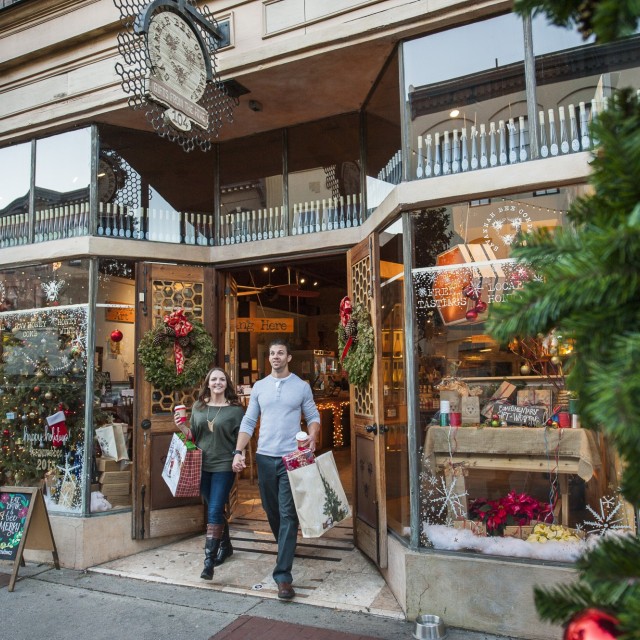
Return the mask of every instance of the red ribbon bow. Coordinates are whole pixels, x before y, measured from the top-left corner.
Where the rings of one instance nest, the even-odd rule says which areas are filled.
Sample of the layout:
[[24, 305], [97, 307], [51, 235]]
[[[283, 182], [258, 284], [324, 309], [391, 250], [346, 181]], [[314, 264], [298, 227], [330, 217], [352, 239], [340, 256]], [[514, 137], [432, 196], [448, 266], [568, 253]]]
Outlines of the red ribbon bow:
[[[349, 297], [345, 296], [340, 303], [340, 319], [342, 326], [346, 328], [351, 318], [353, 307]], [[341, 356], [341, 361], [343, 361], [351, 347], [354, 340], [354, 335], [349, 335]]]
[[184, 369], [185, 358], [182, 347], [179, 343], [178, 339], [187, 335], [192, 331], [193, 326], [186, 318], [184, 314], [184, 309], [178, 309], [164, 317], [164, 323], [175, 331], [174, 352], [177, 374], [180, 375]]

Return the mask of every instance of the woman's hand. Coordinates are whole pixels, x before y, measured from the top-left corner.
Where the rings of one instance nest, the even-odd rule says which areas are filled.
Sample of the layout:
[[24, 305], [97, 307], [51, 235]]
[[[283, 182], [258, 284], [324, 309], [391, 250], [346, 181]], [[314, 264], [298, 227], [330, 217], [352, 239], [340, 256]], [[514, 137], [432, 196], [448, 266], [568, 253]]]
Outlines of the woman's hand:
[[234, 455], [232, 466], [232, 470], [235, 472], [240, 472], [246, 468], [245, 453], [238, 453]]

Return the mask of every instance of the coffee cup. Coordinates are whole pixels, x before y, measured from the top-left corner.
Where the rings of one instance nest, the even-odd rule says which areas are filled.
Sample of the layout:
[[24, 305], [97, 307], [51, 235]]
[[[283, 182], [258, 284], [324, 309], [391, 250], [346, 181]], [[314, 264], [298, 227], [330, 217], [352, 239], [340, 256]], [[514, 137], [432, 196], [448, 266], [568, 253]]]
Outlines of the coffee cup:
[[307, 447], [303, 444], [307, 441], [309, 437], [307, 433], [302, 431], [301, 431], [296, 434], [296, 438], [298, 449], [304, 449]]
[[185, 405], [176, 405], [174, 408], [174, 413], [178, 416], [180, 424], [181, 423], [185, 423], [187, 420], [187, 409]]

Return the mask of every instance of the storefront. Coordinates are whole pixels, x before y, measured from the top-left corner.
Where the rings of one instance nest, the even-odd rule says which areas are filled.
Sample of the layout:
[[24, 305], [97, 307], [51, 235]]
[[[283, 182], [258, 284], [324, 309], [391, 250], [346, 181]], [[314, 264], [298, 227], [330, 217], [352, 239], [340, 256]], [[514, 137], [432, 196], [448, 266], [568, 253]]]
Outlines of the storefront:
[[[237, 93], [238, 128], [224, 133], [209, 152], [190, 151], [160, 136], [119, 96], [116, 106], [87, 118], [70, 112], [69, 123], [3, 131], [0, 176], [0, 319], [2, 334], [2, 470], [8, 483], [43, 482], [62, 563], [83, 568], [203, 529], [203, 509], [198, 500], [172, 499], [159, 474], [174, 426], [171, 412], [175, 403], [192, 404], [197, 388], [169, 389], [152, 384], [139, 352], [140, 342], [173, 311], [181, 308], [203, 327], [216, 349], [211, 362], [226, 366], [245, 397], [256, 380], [269, 373], [266, 352], [271, 336], [286, 336], [293, 348], [292, 369], [313, 387], [322, 414], [321, 449], [350, 447], [354, 494], [354, 532], [357, 546], [377, 564], [409, 618], [424, 612], [443, 614], [449, 625], [532, 638], [557, 636], [557, 629], [538, 626], [532, 599], [532, 585], [571, 580], [576, 555], [607, 529], [636, 531], [637, 512], [618, 497], [619, 459], [599, 433], [582, 428], [563, 375], [576, 345], [556, 332], [499, 346], [484, 330], [490, 310], [538, 275], [510, 257], [520, 232], [567, 225], [566, 212], [575, 200], [588, 192], [589, 161], [595, 145], [588, 128], [617, 86], [639, 86], [637, 36], [617, 45], [597, 48], [536, 20], [526, 23], [496, 7], [457, 27], [458, 15], [415, 17], [393, 41], [371, 35], [362, 48], [335, 49], [317, 60], [331, 91], [304, 107], [286, 92], [270, 105], [267, 89], [302, 69], [303, 57], [247, 72], [243, 80], [257, 93]], [[359, 348], [375, 365], [362, 384], [348, 384], [338, 337], [341, 300], [346, 296], [365, 313]], [[324, 34], [350, 14], [346, 11], [312, 23]], [[295, 24], [270, 32], [271, 43], [279, 42]], [[347, 73], [347, 55], [358, 64], [362, 77]], [[103, 450], [114, 446], [114, 460], [107, 463]], [[475, 55], [455, 55], [462, 44]]]

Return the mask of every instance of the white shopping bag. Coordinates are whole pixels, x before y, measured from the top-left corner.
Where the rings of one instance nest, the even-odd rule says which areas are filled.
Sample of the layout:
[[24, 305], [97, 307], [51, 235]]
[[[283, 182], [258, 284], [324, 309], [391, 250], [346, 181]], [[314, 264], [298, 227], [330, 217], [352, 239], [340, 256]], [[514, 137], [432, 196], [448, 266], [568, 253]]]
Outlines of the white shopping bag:
[[340, 479], [332, 451], [330, 451], [317, 457], [314, 464], [310, 464], [287, 472], [303, 537], [308, 538], [319, 537], [343, 520], [351, 517], [351, 511], [343, 488]]
[[103, 457], [118, 461], [123, 460], [129, 460], [125, 434], [128, 428], [127, 423], [114, 423], [100, 427], [95, 430], [95, 435], [102, 452]]

